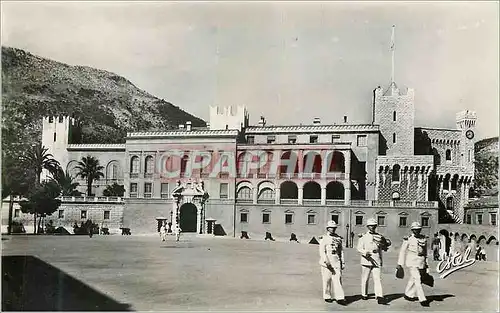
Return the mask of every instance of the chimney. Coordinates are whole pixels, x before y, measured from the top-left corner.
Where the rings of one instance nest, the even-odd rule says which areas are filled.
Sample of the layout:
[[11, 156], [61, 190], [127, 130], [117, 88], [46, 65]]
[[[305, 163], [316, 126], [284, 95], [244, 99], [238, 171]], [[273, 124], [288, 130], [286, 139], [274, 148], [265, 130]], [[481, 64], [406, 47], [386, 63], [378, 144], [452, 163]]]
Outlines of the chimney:
[[315, 117], [313, 121], [313, 124], [316, 125], [321, 124], [320, 118], [319, 117]]
[[179, 124], [179, 130], [184, 130], [184, 125], [183, 124]]
[[187, 121], [186, 124], [186, 129], [187, 131], [191, 131], [192, 128], [191, 121]]
[[262, 115], [258, 124], [260, 127], [264, 127], [266, 123], [264, 115], [263, 117]]
[[206, 122], [206, 128], [210, 129], [210, 123], [208, 122]]
[[348, 123], [348, 120], [347, 116], [342, 117], [344, 118], [344, 123]]

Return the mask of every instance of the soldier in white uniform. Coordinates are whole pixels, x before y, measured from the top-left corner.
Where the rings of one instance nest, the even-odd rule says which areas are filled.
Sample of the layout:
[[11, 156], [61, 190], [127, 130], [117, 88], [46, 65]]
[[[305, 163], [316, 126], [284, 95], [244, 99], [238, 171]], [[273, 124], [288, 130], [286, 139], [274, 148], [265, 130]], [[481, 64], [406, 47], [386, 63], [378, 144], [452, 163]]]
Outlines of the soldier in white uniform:
[[420, 234], [422, 228], [419, 222], [413, 222], [411, 225], [412, 235], [403, 239], [403, 243], [400, 250], [398, 261], [398, 266], [400, 269], [404, 265], [406, 265], [409, 271], [409, 280], [405, 290], [405, 294], [404, 298], [409, 301], [415, 301], [415, 294], [417, 295], [421, 305], [427, 307], [429, 306], [429, 302], [425, 296], [421, 282], [421, 271], [425, 271], [428, 270], [427, 254], [427, 237]]
[[179, 241], [180, 237], [182, 231], [179, 225], [178, 223], [174, 229], [174, 233], [176, 238], [176, 241]]
[[361, 295], [363, 300], [367, 300], [368, 281], [371, 273], [373, 278], [376, 298], [379, 304], [386, 304], [383, 294], [381, 280], [382, 252], [387, 250], [390, 245], [390, 241], [380, 234], [376, 232], [377, 222], [374, 218], [367, 221], [367, 226], [369, 231], [362, 235], [358, 241], [357, 249], [361, 254], [362, 277], [361, 278]]
[[337, 225], [334, 221], [329, 221], [327, 224], [327, 232], [319, 242], [319, 249], [321, 270], [323, 286], [323, 297], [326, 302], [333, 302], [334, 297], [339, 305], [346, 305], [345, 297], [341, 281], [342, 271], [345, 267], [343, 246], [342, 243], [342, 237], [335, 233]]
[[160, 230], [160, 237], [162, 241], [166, 241], [167, 230], [166, 229], [166, 222], [164, 222], [161, 227]]

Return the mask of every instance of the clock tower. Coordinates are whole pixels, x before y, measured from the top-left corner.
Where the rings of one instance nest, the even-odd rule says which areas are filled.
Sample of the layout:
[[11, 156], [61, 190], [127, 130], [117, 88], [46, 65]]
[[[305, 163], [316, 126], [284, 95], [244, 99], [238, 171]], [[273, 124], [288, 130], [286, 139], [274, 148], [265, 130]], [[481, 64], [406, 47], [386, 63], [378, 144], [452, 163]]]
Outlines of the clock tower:
[[474, 175], [474, 147], [476, 140], [475, 132], [476, 114], [475, 112], [467, 110], [457, 113], [456, 117], [456, 121], [457, 129], [461, 130], [460, 143], [460, 152], [461, 160], [460, 164], [464, 175]]

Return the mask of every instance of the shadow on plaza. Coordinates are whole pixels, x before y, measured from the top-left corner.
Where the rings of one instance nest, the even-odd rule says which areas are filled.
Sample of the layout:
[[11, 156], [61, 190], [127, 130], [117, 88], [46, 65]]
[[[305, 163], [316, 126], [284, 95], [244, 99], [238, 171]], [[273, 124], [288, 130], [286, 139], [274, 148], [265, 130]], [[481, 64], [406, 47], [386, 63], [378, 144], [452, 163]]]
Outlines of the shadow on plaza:
[[[432, 295], [426, 296], [430, 304], [434, 301], [442, 301], [447, 298], [454, 297], [456, 297], [454, 295], [450, 294], [446, 294], [442, 295]], [[391, 303], [393, 301], [404, 297], [404, 293], [397, 293], [393, 294], [388, 294], [384, 297], [387, 305]], [[358, 295], [348, 296], [346, 296], [346, 301], [348, 304], [359, 301], [363, 301], [362, 297], [359, 293]], [[373, 294], [368, 294], [369, 299], [375, 299], [375, 295]]]
[[2, 311], [131, 311], [129, 304], [120, 303], [101, 293], [89, 286], [65, 273], [57, 268], [33, 256], [2, 256]]

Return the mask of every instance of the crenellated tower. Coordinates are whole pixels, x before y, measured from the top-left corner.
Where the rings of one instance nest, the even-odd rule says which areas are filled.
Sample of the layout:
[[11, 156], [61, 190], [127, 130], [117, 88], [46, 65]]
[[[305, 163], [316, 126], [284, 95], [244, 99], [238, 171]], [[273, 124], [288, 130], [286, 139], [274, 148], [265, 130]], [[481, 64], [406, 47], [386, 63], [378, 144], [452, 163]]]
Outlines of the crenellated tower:
[[[69, 157], [67, 147], [70, 142], [72, 134], [79, 125], [74, 118], [67, 116], [61, 115], [59, 116], [49, 116], [43, 117], [42, 124], [42, 145], [48, 149], [47, 153], [52, 154], [54, 158], [59, 162], [63, 170], [66, 170], [66, 167], [69, 161]], [[49, 173], [44, 169], [41, 176], [42, 181], [48, 177]]]
[[237, 106], [235, 111], [232, 106], [224, 107], [221, 108], [217, 106], [214, 107], [210, 107], [210, 129], [213, 130], [235, 129], [240, 131], [248, 126], [249, 120], [249, 115], [245, 106]]

